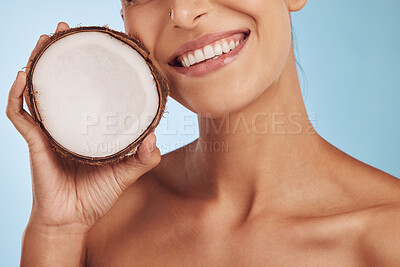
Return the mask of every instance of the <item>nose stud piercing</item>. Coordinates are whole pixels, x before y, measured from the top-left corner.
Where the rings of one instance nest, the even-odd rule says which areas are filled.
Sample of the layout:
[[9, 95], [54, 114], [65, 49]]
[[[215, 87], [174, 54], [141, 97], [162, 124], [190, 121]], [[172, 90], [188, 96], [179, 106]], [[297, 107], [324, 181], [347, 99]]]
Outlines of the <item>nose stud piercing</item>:
[[168, 12], [168, 16], [171, 16], [171, 12]]

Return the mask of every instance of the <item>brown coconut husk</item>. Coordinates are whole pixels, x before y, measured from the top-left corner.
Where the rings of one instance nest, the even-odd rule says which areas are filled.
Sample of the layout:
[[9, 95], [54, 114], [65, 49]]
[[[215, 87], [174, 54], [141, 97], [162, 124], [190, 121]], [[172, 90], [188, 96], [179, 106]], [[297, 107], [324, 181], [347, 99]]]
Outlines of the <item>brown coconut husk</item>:
[[[24, 92], [24, 96], [29, 110], [34, 119], [38, 123], [55, 150], [58, 153], [63, 157], [67, 158], [80, 163], [94, 165], [101, 165], [119, 161], [125, 157], [132, 156], [136, 153], [138, 146], [142, 143], [146, 136], [155, 130], [161, 119], [165, 109], [167, 100], [169, 93], [169, 87], [167, 81], [165, 80], [149, 58], [149, 52], [138, 39], [124, 33], [113, 30], [106, 27], [90, 26], [88, 27], [77, 27], [55, 33], [46, 41], [35, 56], [28, 63], [26, 70], [27, 74], [26, 79], [26, 87]], [[127, 44], [137, 51], [145, 60], [153, 75], [157, 87], [159, 99], [159, 107], [156, 115], [149, 127], [141, 134], [139, 138], [124, 149], [115, 154], [105, 157], [88, 157], [77, 154], [67, 149], [57, 142], [49, 133], [43, 123], [37, 108], [36, 92], [34, 92], [32, 80], [35, 67], [38, 61], [47, 48], [57, 41], [67, 36], [83, 32], [103, 32]]]

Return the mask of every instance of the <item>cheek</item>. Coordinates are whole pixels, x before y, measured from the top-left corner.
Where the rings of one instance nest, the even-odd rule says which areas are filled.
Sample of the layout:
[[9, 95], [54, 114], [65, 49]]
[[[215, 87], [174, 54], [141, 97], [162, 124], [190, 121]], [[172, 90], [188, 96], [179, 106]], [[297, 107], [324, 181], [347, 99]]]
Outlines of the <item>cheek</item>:
[[290, 14], [285, 0], [250, 0], [251, 4], [246, 1], [246, 8], [242, 12], [247, 12], [255, 20], [255, 34], [256, 44], [252, 49], [254, 50], [253, 57], [253, 66], [260, 70], [258, 71], [254, 72], [260, 74], [257, 76], [267, 78], [271, 82], [277, 79], [286, 63], [291, 46], [291, 35]]
[[269, 71], [266, 73], [273, 73], [283, 67], [282, 64], [286, 64], [286, 59], [290, 49], [291, 43], [291, 37], [290, 14], [285, 0], [219, 0], [217, 2], [223, 5], [227, 8], [234, 10], [241, 14], [245, 15], [247, 21], [251, 21], [253, 28], [253, 39], [256, 39], [256, 46], [253, 46], [254, 52], [254, 59], [253, 63], [257, 63], [260, 70]]
[[244, 105], [258, 97], [279, 78], [287, 62], [291, 47], [291, 35], [290, 14], [285, 0], [255, 0], [243, 1], [235, 0], [230, 2], [240, 11], [248, 16], [248, 20], [250, 20], [254, 26], [252, 34], [248, 53], [247, 54], [249, 58], [238, 72], [232, 77], [239, 77], [234, 81], [230, 82], [232, 88], [236, 90], [236, 101]]
[[138, 38], [145, 47], [150, 53], [150, 58], [156, 66], [158, 64], [154, 58], [154, 50], [158, 41], [161, 32], [166, 22], [166, 17], [161, 15], [164, 9], [161, 5], [149, 3], [138, 8], [131, 8], [127, 10], [126, 19], [124, 20], [125, 30], [129, 34]]

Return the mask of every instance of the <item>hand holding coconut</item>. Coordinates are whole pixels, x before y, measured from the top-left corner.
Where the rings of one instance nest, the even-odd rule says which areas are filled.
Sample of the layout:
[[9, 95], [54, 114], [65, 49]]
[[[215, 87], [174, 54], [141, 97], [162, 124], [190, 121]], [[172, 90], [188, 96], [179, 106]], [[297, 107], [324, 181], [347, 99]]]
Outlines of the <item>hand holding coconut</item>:
[[[20, 71], [10, 91], [6, 114], [29, 145], [33, 191], [33, 204], [31, 216], [24, 237], [22, 264], [24, 260], [34, 262], [36, 258], [41, 263], [53, 262], [70, 263], [74, 260], [79, 260], [84, 237], [93, 224], [108, 212], [127, 187], [133, 183], [142, 175], [158, 164], [161, 158], [160, 152], [156, 146], [156, 138], [152, 132], [158, 121], [150, 126], [147, 133], [140, 135], [141, 143], [134, 156], [118, 155], [118, 160], [106, 160], [104, 164], [91, 165], [82, 163], [82, 158], [75, 160], [64, 156], [55, 149], [54, 140], [49, 139], [48, 132], [43, 131], [43, 122], [39, 124], [36, 117], [32, 117], [28, 112], [23, 109], [23, 96], [26, 85], [26, 72]], [[48, 250], [52, 243], [60, 242], [64, 244], [63, 253], [71, 252], [67, 259], [56, 254], [52, 255]], [[30, 57], [30, 63], [50, 37], [44, 34], [39, 40]], [[59, 23], [55, 34], [70, 29], [65, 23]], [[137, 149], [137, 141], [130, 149]], [[86, 156], [85, 160], [94, 159]], [[46, 258], [46, 262], [42, 262], [42, 258]], [[44, 254], [48, 256], [41, 258]], [[101, 159], [105, 158], [103, 154]]]

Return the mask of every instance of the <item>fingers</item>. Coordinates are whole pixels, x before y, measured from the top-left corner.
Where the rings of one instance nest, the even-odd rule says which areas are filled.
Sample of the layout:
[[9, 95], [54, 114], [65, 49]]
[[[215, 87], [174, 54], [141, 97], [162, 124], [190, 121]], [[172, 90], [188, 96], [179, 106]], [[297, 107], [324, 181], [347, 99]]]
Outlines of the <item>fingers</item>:
[[[17, 129], [26, 140], [27, 138], [27, 134], [32, 128], [37, 126], [33, 119], [23, 108], [23, 92], [25, 87], [26, 79], [26, 73], [21, 71], [17, 74], [17, 78], [12, 87], [10, 91], [6, 113]], [[45, 43], [51, 36], [44, 34], [40, 36], [40, 37], [30, 55], [28, 62], [28, 67], [26, 71], [28, 72], [29, 64], [33, 59]], [[61, 22], [57, 24], [56, 32], [65, 30], [69, 29], [68, 23]]]
[[22, 71], [19, 71], [16, 79], [9, 92], [8, 101], [6, 111], [7, 116], [11, 121], [14, 125], [16, 129], [20, 132], [22, 136], [26, 139], [28, 133], [35, 127], [37, 127], [37, 125], [33, 119], [23, 108], [23, 93], [25, 88], [26, 80], [26, 73]]
[[26, 112], [23, 108], [23, 93], [25, 88], [26, 80], [26, 73], [22, 71], [19, 71], [16, 79], [10, 90], [8, 100], [6, 111], [7, 116], [26, 141], [31, 152], [42, 151], [45, 149], [49, 148], [49, 144], [39, 126], [31, 116], [30, 114]]
[[68, 24], [64, 22], [59, 22], [56, 29], [56, 33], [60, 31], [68, 30], [70, 28]]
[[[36, 148], [41, 149], [50, 146], [46, 140], [44, 135], [39, 126], [28, 112], [23, 109], [23, 95], [26, 84], [26, 73], [22, 71], [18, 71], [17, 77], [10, 90], [8, 100], [6, 111], [7, 116], [27, 142], [30, 148]], [[37, 42], [35, 47], [32, 51], [28, 61], [27, 70], [28, 72], [30, 65], [30, 63], [40, 50], [44, 44], [51, 36], [44, 34], [42, 34]], [[68, 23], [61, 22], [57, 24], [56, 32], [63, 31], [69, 29]]]
[[[28, 143], [29, 146], [32, 142], [30, 140], [38, 141], [39, 139], [43, 139], [43, 134], [41, 134], [38, 124], [34, 120], [28, 112], [23, 109], [23, 94], [26, 84], [26, 73], [22, 71], [19, 71], [16, 79], [9, 92], [8, 101], [6, 111], [7, 116]], [[40, 37], [36, 44], [35, 48], [32, 51], [28, 61], [27, 72], [29, 67], [30, 63], [45, 43], [51, 36], [44, 34], [40, 36]], [[69, 29], [69, 25], [64, 22], [60, 22], [57, 26], [56, 31], [57, 32]], [[38, 142], [41, 143], [46, 143], [44, 142]]]
[[[36, 55], [42, 47], [43, 45], [50, 37], [49, 35], [44, 34], [40, 36], [40, 37], [36, 44], [35, 48], [33, 49], [29, 58], [28, 64], [29, 66], [29, 63]], [[56, 33], [62, 31], [67, 30], [70, 28], [68, 24], [64, 22], [59, 22], [56, 29]]]
[[28, 61], [28, 67], [29, 65], [29, 61], [30, 63], [39, 51], [43, 45], [50, 37], [49, 35], [44, 34], [42, 35], [41, 35], [39, 39], [36, 44], [36, 45], [32, 51]]

